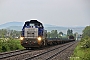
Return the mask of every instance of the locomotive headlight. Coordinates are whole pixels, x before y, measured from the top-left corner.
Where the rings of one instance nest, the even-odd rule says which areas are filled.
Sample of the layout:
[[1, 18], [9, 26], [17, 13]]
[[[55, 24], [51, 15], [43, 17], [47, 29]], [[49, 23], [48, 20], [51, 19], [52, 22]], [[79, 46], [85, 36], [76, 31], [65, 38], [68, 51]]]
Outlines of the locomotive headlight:
[[36, 38], [39, 40], [37, 41], [41, 41], [42, 38], [40, 37]]
[[25, 37], [20, 37], [20, 40], [23, 40], [24, 38]]

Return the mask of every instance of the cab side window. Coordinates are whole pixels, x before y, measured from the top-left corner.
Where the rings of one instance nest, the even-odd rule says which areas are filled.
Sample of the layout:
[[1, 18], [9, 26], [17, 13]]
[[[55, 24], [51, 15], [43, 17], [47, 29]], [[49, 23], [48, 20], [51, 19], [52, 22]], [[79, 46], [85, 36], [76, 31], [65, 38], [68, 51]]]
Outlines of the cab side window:
[[40, 28], [43, 28], [42, 24], [41, 26], [40, 24]]

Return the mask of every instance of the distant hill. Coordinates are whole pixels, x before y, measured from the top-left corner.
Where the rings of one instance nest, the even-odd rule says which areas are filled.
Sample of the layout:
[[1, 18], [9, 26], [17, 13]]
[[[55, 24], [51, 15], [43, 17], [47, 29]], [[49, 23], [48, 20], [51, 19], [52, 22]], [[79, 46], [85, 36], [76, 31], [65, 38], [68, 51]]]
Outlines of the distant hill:
[[7, 28], [11, 26], [21, 26], [25, 23], [21, 22], [7, 22], [7, 23], [0, 25], [0, 29]]
[[42, 24], [46, 27], [58, 27], [58, 26], [47, 24]]
[[7, 29], [14, 30], [21, 31], [22, 30], [22, 26], [11, 26], [6, 28]]
[[[0, 29], [9, 27], [22, 26], [24, 25], [24, 22], [8, 22], [0, 25]], [[46, 27], [55, 27], [57, 26], [46, 24], [43, 25]]]
[[[45, 29], [48, 31], [54, 30], [58, 30], [58, 32], [62, 31], [62, 32], [66, 33], [68, 29], [71, 29], [75, 32], [82, 33], [82, 30], [86, 27], [62, 27], [53, 25], [45, 24], [44, 25]], [[21, 31], [22, 27], [24, 24], [23, 22], [10, 22], [0, 25], [0, 29], [8, 29]]]

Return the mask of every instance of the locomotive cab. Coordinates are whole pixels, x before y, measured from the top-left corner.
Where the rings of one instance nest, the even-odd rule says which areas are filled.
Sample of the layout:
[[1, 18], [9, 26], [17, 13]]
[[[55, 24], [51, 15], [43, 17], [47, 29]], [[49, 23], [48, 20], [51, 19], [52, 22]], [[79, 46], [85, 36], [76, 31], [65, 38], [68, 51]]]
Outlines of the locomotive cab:
[[45, 39], [46, 41], [46, 36], [44, 32], [44, 28], [41, 22], [40, 22], [36, 20], [32, 20], [30, 21], [26, 21], [22, 29], [21, 40], [21, 45], [26, 48], [37, 47], [43, 46], [44, 44]]

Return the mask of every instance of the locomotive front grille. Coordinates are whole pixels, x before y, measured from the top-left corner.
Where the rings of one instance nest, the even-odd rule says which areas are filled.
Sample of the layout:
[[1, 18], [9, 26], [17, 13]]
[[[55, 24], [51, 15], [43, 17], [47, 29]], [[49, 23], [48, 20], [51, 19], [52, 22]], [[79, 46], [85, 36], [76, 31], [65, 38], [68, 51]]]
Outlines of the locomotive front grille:
[[25, 28], [25, 31], [24, 36], [27, 38], [34, 38], [38, 37], [38, 28]]

